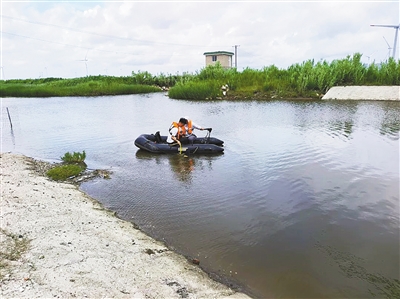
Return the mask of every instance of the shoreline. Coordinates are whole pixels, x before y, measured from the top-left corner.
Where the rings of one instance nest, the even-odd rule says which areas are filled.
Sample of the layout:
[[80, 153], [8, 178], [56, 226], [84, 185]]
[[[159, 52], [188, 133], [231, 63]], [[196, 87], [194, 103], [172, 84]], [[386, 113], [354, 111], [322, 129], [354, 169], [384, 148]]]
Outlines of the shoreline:
[[[86, 194], [73, 184], [52, 181], [31, 169], [34, 159], [18, 154], [0, 153], [1, 171], [1, 239], [0, 282], [1, 298], [40, 298], [59, 297], [98, 298], [102, 297], [131, 298], [252, 298], [244, 293], [233, 289], [222, 283], [214, 280], [196, 264], [168, 248], [165, 244], [148, 236], [132, 223], [118, 218], [113, 212], [106, 209], [97, 201]], [[13, 259], [10, 255], [4, 259], [4, 249], [12, 245], [22, 247], [13, 249], [16, 253], [19, 249], [22, 253]]]
[[291, 97], [277, 96], [268, 92], [257, 91], [251, 94], [247, 94], [230, 91], [224, 96], [220, 97], [220, 100], [224, 100], [233, 101], [237, 100], [262, 101], [283, 100], [294, 101], [315, 101], [344, 100], [367, 101], [400, 101], [400, 86], [336, 86], [332, 87], [324, 94], [316, 93], [308, 97], [297, 96]]

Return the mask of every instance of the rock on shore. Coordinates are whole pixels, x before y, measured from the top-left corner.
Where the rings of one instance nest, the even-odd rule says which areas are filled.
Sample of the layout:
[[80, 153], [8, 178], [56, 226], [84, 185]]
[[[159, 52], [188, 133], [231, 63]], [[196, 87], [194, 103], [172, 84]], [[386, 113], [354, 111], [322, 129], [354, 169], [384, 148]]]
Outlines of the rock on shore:
[[400, 101], [400, 86], [337, 86], [331, 88], [322, 98], [322, 100], [381, 100]]
[[183, 257], [170, 250], [162, 243], [156, 241], [134, 227], [132, 223], [119, 219], [72, 184], [53, 182], [28, 168], [33, 159], [4, 152], [0, 155], [1, 171], [1, 244], [0, 251], [3, 252], [13, 244], [24, 244], [28, 246], [16, 260], [0, 255], [0, 282], [1, 298], [48, 298], [53, 297], [108, 298], [249, 298], [248, 296], [211, 279], [203, 270]]

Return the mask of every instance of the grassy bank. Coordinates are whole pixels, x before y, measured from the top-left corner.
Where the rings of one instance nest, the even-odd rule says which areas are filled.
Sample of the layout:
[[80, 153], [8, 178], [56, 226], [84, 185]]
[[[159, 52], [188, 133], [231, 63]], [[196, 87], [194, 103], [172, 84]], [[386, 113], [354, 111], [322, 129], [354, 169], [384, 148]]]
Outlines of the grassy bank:
[[286, 69], [279, 69], [273, 65], [260, 70], [248, 69], [239, 72], [235, 69], [224, 69], [218, 65], [206, 67], [197, 74], [179, 82], [169, 90], [169, 97], [177, 99], [192, 99], [196, 100], [222, 98], [221, 85], [229, 84], [228, 99], [247, 99], [302, 98], [319, 98], [333, 86], [374, 85], [378, 86], [389, 85], [400, 85], [400, 62], [390, 58], [386, 63], [366, 65], [361, 63], [361, 54], [355, 54], [340, 60], [335, 60], [329, 63], [325, 61], [315, 62], [311, 60], [299, 64], [295, 64]]
[[[178, 99], [201, 100], [225, 98], [226, 99], [250, 99], [265, 100], [279, 98], [313, 99], [322, 97], [332, 86], [347, 86], [362, 85], [367, 86], [400, 85], [400, 62], [391, 58], [387, 61], [379, 64], [364, 65], [361, 61], [362, 54], [357, 53], [352, 56], [330, 62], [309, 60], [299, 64], [295, 64], [285, 69], [280, 69], [273, 65], [258, 70], [247, 68], [240, 72], [234, 68], [224, 69], [218, 64], [214, 66], [208, 66], [193, 74], [185, 73], [181, 75], [162, 74], [154, 75], [148, 72], [133, 72], [129, 77], [94, 76], [72, 79], [52, 78], [0, 81], [0, 94], [5, 97], [95, 96], [148, 93], [169, 89], [168, 94], [170, 98]], [[228, 85], [229, 89], [226, 96], [222, 96], [222, 85]]]
[[4, 97], [54, 97], [77, 96], [91, 96], [114, 95], [137, 94], [157, 92], [161, 89], [155, 86], [138, 83], [130, 77], [89, 76], [88, 77], [72, 79], [52, 78], [37, 79], [15, 80], [0, 81], [0, 94]]

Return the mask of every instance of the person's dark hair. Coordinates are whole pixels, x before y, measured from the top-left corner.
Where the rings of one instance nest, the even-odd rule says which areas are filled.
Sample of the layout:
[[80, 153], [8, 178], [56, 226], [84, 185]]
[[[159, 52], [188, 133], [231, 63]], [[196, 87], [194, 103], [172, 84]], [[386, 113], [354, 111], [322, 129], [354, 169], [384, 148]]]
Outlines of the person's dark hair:
[[186, 118], [180, 118], [179, 121], [180, 123], [187, 124], [187, 122], [188, 122]]

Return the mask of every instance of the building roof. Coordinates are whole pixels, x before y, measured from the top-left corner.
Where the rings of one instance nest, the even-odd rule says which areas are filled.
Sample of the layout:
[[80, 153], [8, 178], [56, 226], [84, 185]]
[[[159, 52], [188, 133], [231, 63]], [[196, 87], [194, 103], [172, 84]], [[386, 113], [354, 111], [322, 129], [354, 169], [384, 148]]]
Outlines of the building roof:
[[212, 52], [206, 52], [202, 55], [210, 56], [211, 55], [224, 55], [233, 56], [234, 54], [233, 52], [223, 51], [216, 51]]

